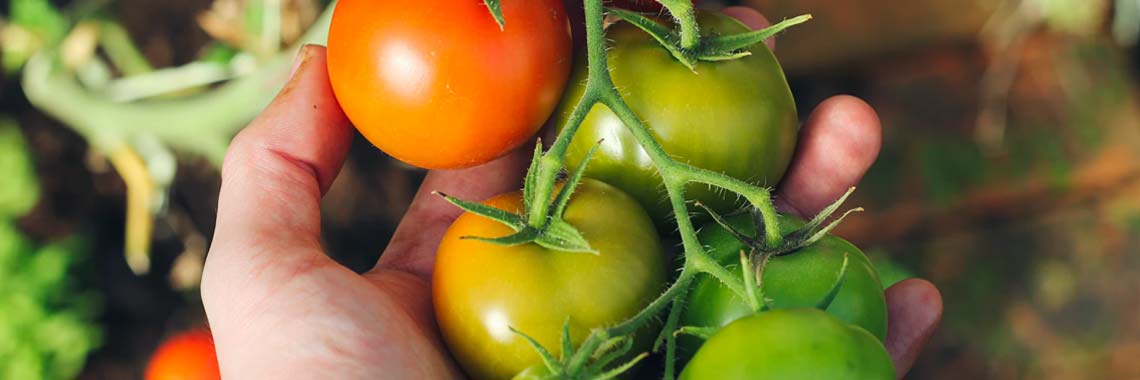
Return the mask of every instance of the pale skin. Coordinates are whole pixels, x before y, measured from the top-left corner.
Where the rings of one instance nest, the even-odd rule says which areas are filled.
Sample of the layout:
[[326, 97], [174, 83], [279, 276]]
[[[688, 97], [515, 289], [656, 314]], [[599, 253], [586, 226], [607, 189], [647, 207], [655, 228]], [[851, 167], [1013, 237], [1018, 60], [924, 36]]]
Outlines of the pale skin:
[[[439, 191], [472, 201], [519, 188], [530, 153], [526, 148], [476, 168], [429, 172], [375, 269], [359, 275], [329, 259], [320, 243], [320, 198], [327, 191], [343, 164], [353, 132], [331, 91], [323, 47], [307, 46], [300, 51], [292, 78], [271, 105], [235, 138], [225, 158], [216, 229], [203, 277], [202, 295], [224, 379], [452, 379], [464, 377], [442, 343], [434, 321], [430, 283], [436, 249], [444, 231], [462, 211], [430, 192]], [[813, 215], [859, 181], [879, 152], [881, 137], [879, 119], [871, 107], [855, 97], [838, 96], [822, 102], [803, 125], [795, 158], [775, 196], [782, 211], [803, 217]], [[942, 308], [939, 292], [928, 281], [911, 279], [887, 289], [889, 324], [886, 344], [901, 378], [910, 368], [940, 321]], [[755, 28], [768, 24], [764, 17], [750, 9], [736, 7], [724, 11]]]

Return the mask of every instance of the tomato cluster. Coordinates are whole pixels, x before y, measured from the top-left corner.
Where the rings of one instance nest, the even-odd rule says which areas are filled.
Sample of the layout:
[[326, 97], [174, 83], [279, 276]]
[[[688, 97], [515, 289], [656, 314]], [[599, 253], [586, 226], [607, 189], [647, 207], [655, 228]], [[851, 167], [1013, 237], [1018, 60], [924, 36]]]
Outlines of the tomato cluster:
[[[532, 138], [549, 118], [553, 133], [577, 127], [565, 155], [569, 186], [576, 185], [564, 209], [559, 206], [537, 227], [552, 228], [551, 220], [566, 223], [559, 236], [584, 238], [589, 252], [558, 249], [533, 240], [509, 241], [500, 237], [522, 236], [535, 224], [509, 224], [502, 215], [528, 215], [534, 202], [530, 175], [524, 191], [503, 194], [467, 209], [449, 228], [439, 245], [432, 280], [435, 314], [444, 343], [465, 373], [478, 379], [545, 378], [560, 370], [548, 361], [589, 340], [593, 331], [627, 322], [661, 300], [663, 290], [688, 286], [680, 323], [713, 334], [680, 340], [685, 365], [680, 376], [687, 379], [752, 378], [894, 379], [894, 371], [882, 343], [886, 328], [886, 308], [878, 274], [858, 248], [834, 236], [802, 244], [766, 262], [753, 291], [764, 294], [763, 308], [742, 300], [737, 292], [704, 272], [670, 287], [672, 265], [659, 234], [670, 229], [672, 210], [655, 163], [628, 125], [608, 107], [597, 103], [577, 126], [570, 115], [587, 94], [588, 65], [583, 55], [572, 52], [570, 24], [561, 0], [500, 0], [504, 24], [497, 24], [482, 0], [339, 0], [329, 34], [329, 73], [338, 101], [361, 134], [396, 159], [424, 168], [460, 168], [486, 163]], [[733, 59], [709, 59], [687, 68], [657, 40], [631, 23], [618, 22], [605, 29], [610, 80], [669, 159], [757, 186], [775, 186], [783, 176], [795, 149], [798, 123], [792, 95], [778, 62], [763, 43], [738, 51]], [[761, 234], [752, 218], [730, 218], [729, 227], [707, 222], [697, 240], [726, 272], [739, 274], [741, 251], [763, 249], [741, 241], [739, 233]], [[738, 196], [690, 185], [686, 196], [720, 213], [746, 206]], [[715, 37], [748, 32], [744, 25], [722, 14], [702, 11], [697, 17], [702, 35]], [[660, 318], [651, 318], [629, 334], [626, 358], [653, 349], [652, 340], [662, 332]], [[607, 5], [646, 11], [661, 11], [647, 0], [615, 0]], [[782, 235], [793, 236], [807, 229], [803, 221], [781, 216]]]

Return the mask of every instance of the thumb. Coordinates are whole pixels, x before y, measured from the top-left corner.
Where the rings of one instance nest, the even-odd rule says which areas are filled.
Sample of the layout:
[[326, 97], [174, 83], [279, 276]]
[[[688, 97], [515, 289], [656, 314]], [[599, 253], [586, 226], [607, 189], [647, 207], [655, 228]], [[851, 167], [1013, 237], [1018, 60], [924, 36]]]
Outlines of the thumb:
[[272, 267], [326, 259], [320, 247], [320, 197], [328, 189], [344, 161], [352, 136], [350, 125], [336, 101], [328, 79], [324, 47], [306, 45], [299, 52], [291, 79], [267, 108], [233, 140], [227, 152], [222, 171], [222, 181], [214, 239], [208, 258], [203, 280], [203, 295], [207, 297], [215, 290], [213, 284], [223, 284], [221, 291], [242, 281], [271, 281], [265, 278], [249, 277], [253, 273], [273, 273]]

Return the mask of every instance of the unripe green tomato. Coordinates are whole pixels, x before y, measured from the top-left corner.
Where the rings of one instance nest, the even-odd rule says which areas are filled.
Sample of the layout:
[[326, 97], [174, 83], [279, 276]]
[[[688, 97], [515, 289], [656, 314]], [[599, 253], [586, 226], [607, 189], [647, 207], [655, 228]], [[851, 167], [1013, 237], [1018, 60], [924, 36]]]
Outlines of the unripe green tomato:
[[[839, 237], [829, 236], [811, 245], [784, 256], [772, 257], [765, 267], [762, 277], [762, 291], [772, 309], [815, 307], [832, 288], [842, 267], [844, 252], [848, 258], [847, 271], [839, 292], [826, 311], [840, 320], [863, 328], [881, 341], [886, 337], [887, 315], [885, 297], [878, 274], [866, 256], [855, 246]], [[740, 318], [753, 314], [748, 304], [720, 282], [710, 276], [702, 274], [696, 279], [680, 321], [682, 326], [724, 326]], [[734, 274], [739, 274], [739, 252], [746, 247], [721, 226], [713, 224], [703, 229], [698, 238], [708, 247], [708, 252]], [[695, 351], [700, 342], [694, 337], [683, 337], [679, 341], [681, 354], [685, 356]], [[729, 218], [732, 225], [748, 233], [755, 233], [755, 228], [747, 216]], [[802, 226], [803, 222], [792, 217], [780, 217], [781, 228], [787, 233]]]
[[[665, 48], [643, 31], [628, 23], [618, 22], [607, 30], [608, 63], [613, 82], [628, 103], [668, 154], [678, 161], [721, 173], [762, 186], [775, 186], [783, 176], [796, 145], [797, 117], [793, 99], [780, 65], [763, 43], [749, 49], [752, 55], [737, 60], [697, 63], [693, 71], [676, 61]], [[672, 213], [662, 181], [649, 157], [619, 118], [600, 103], [589, 112], [566, 153], [569, 170], [576, 168], [590, 149], [601, 139], [603, 144], [589, 164], [585, 175], [615, 185], [633, 196], [650, 212], [658, 226], [667, 226]], [[587, 72], [585, 59], [578, 57], [567, 91], [556, 113], [556, 126], [559, 131], [565, 128], [571, 112], [584, 94]], [[746, 32], [748, 28], [736, 20], [716, 12], [699, 11], [698, 20], [703, 35], [710, 36]], [[686, 199], [699, 201], [722, 212], [741, 204], [737, 197], [699, 184], [687, 186]]]
[[776, 310], [753, 315], [736, 321], [723, 328], [709, 339], [683, 369], [679, 379], [684, 380], [710, 379], [729, 380], [895, 380], [895, 371], [889, 355], [882, 343], [863, 329], [843, 322], [816, 308]]
[[[665, 289], [668, 273], [666, 260], [657, 232], [648, 216], [633, 199], [616, 188], [592, 179], [583, 179], [570, 199], [562, 219], [581, 231], [597, 254], [550, 250], [534, 243], [504, 246], [464, 237], [501, 237], [515, 232], [511, 227], [482, 216], [466, 212], [454, 221], [440, 242], [433, 272], [433, 301], [436, 319], [443, 339], [455, 359], [472, 379], [508, 379], [531, 367], [542, 364], [541, 357], [525, 339], [510, 330], [515, 329], [530, 336], [556, 356], [560, 355], [564, 322], [568, 321], [572, 346], [578, 347], [593, 328], [613, 325], [636, 315]], [[512, 212], [523, 211], [522, 192], [515, 191], [492, 198], [483, 203]], [[652, 343], [653, 331], [646, 330], [634, 343], [634, 353], [643, 352]]]

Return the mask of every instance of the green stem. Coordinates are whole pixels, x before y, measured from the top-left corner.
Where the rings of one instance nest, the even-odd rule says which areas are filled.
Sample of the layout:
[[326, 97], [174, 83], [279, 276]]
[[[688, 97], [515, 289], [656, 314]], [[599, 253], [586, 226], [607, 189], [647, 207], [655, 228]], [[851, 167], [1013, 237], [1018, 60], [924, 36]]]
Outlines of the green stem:
[[694, 8], [691, 0], [658, 0], [662, 5], [666, 7], [673, 16], [680, 28], [681, 36], [681, 47], [685, 50], [691, 50], [696, 48], [700, 42], [699, 30], [696, 20]]
[[[768, 189], [759, 187], [726, 175], [680, 163], [672, 159], [656, 141], [647, 127], [624, 100], [610, 77], [606, 54], [602, 0], [584, 0], [587, 41], [588, 78], [583, 97], [572, 111], [565, 126], [548, 151], [544, 153], [533, 170], [537, 170], [527, 220], [528, 225], [541, 228], [547, 226], [550, 215], [550, 198], [558, 175], [564, 166], [565, 155], [574, 136], [592, 107], [599, 103], [604, 104], [620, 119], [646, 152], [661, 176], [667, 191], [684, 247], [684, 265], [678, 278], [660, 295], [634, 316], [614, 326], [594, 329], [566, 364], [570, 372], [583, 367], [599, 346], [612, 337], [631, 334], [646, 324], [671, 304], [678, 306], [697, 274], [706, 273], [718, 279], [745, 300], [748, 296], [742, 279], [731, 273], [705, 252], [690, 218], [684, 196], [685, 188], [690, 182], [702, 183], [722, 188], [742, 195], [760, 211], [765, 221], [766, 242], [777, 245], [781, 240], [776, 212]], [[695, 16], [690, 0], [661, 0], [676, 18], [682, 29], [682, 45], [687, 49], [697, 47], [700, 43]], [[668, 338], [667, 349], [671, 354], [676, 342]], [[674, 324], [678, 314], [675, 309], [668, 319]]]

